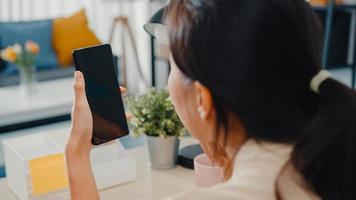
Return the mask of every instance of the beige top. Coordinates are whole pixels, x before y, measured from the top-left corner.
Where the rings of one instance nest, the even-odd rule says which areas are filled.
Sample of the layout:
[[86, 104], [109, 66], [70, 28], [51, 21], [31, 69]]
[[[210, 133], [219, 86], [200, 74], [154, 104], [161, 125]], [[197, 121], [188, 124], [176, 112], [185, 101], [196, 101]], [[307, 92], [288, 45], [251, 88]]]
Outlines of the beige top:
[[285, 167], [290, 158], [291, 146], [264, 142], [257, 142], [254, 140], [250, 139], [242, 146], [235, 159], [233, 174], [231, 178], [228, 182], [217, 185], [209, 189], [196, 188], [188, 191], [183, 192], [167, 199], [168, 200], [197, 200], [202, 199], [207, 200], [218, 199], [231, 200], [229, 199], [254, 200], [262, 199], [265, 200], [277, 200], [277, 192], [282, 200], [319, 200], [319, 198], [307, 189], [301, 176], [291, 166]]

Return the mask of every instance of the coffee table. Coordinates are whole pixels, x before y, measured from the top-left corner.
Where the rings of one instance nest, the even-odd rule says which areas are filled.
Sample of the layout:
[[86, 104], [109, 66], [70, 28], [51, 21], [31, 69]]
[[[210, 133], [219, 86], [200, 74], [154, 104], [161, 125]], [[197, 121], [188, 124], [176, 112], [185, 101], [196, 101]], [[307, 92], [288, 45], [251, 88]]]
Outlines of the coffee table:
[[12, 125], [14, 126], [47, 119], [62, 117], [68, 119], [73, 101], [73, 90], [72, 88], [73, 78], [64, 78], [48, 81], [39, 82], [37, 85], [38, 92], [31, 95], [20, 95], [18, 86], [12, 86], [0, 88], [0, 132], [10, 131]]

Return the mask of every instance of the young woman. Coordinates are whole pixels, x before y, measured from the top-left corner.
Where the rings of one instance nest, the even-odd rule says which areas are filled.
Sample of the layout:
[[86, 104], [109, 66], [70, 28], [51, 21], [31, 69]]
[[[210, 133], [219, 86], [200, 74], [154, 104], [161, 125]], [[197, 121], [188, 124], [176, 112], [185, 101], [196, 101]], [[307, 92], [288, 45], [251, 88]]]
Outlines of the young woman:
[[[168, 88], [177, 112], [183, 123], [192, 135], [199, 140], [206, 154], [224, 169], [226, 182], [210, 189], [194, 189], [179, 194], [171, 199], [284, 199], [304, 199], [347, 200], [356, 199], [356, 194], [353, 187], [356, 176], [356, 99], [355, 92], [329, 77], [328, 73], [321, 69], [322, 28], [317, 18], [305, 0], [171, 0], [168, 6], [166, 20], [169, 30], [171, 57], [170, 62], [172, 67]], [[80, 72], [75, 73], [75, 98], [72, 129], [66, 152], [72, 199], [99, 199], [90, 166], [89, 157], [91, 146], [92, 119], [84, 90], [84, 78]]]

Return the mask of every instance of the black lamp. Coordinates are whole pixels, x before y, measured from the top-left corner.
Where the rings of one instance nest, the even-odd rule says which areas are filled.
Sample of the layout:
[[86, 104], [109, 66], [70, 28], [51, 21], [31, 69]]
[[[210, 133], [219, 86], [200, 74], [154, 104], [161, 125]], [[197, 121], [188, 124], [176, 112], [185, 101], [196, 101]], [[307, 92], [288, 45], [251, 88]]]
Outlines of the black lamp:
[[155, 13], [154, 14], [144, 26], [144, 30], [149, 34], [161, 44], [165, 45], [169, 45], [169, 43], [167, 27], [164, 23], [165, 13], [166, 15], [167, 6], [164, 6]]
[[[167, 27], [164, 23], [167, 6], [165, 6], [157, 11], [150, 19], [149, 22], [144, 25], [144, 30], [149, 34], [155, 39], [157, 40], [157, 42], [163, 45], [169, 45], [169, 41]], [[194, 169], [194, 158], [198, 155], [203, 153], [203, 152], [199, 144], [194, 144], [196, 145], [189, 145], [181, 149], [180, 148], [178, 159], [178, 164], [186, 168], [193, 169]]]

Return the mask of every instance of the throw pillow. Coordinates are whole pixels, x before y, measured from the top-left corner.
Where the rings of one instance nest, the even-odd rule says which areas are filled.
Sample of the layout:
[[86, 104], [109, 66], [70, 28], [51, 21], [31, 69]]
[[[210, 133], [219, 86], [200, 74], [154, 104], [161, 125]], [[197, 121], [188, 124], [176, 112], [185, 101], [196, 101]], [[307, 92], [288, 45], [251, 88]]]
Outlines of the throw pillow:
[[93, 32], [89, 29], [87, 17], [84, 9], [83, 9], [71, 16], [64, 18], [59, 18], [54, 20], [53, 25], [53, 45], [58, 57], [59, 63], [63, 66], [67, 66], [73, 64], [72, 55], [72, 51], [77, 48], [80, 48], [88, 46], [96, 45], [100, 44], [100, 42]]

